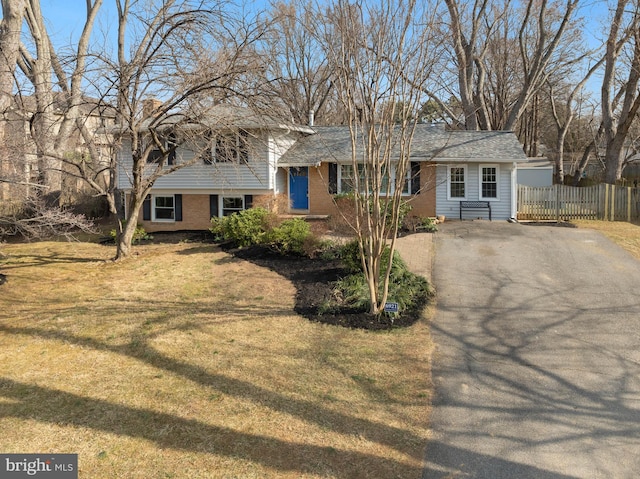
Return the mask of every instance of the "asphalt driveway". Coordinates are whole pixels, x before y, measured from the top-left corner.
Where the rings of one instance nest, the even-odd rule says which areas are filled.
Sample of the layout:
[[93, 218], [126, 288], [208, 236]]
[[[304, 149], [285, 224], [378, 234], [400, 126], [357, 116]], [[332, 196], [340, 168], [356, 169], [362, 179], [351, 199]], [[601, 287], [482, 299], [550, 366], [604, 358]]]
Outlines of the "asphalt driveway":
[[582, 478], [636, 478], [640, 470], [640, 262], [596, 232], [582, 229], [477, 221], [443, 223], [436, 237], [433, 277], [438, 299], [437, 312], [432, 327], [436, 348], [433, 359], [435, 391], [431, 440], [427, 446], [424, 479], [438, 478], [537, 479]]

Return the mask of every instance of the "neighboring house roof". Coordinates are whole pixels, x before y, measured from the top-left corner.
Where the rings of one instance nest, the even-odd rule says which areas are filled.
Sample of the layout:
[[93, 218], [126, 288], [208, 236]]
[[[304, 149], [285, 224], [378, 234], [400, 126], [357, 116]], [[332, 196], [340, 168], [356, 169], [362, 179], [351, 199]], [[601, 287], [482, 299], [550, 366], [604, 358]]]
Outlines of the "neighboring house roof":
[[[445, 130], [441, 125], [419, 124], [416, 128], [411, 149], [411, 159], [418, 161], [433, 161], [441, 163], [478, 161], [499, 163], [526, 162], [527, 158], [519, 141], [514, 133], [509, 131], [477, 131]], [[311, 166], [326, 162], [347, 163], [351, 161], [351, 139], [349, 126], [335, 126], [333, 127], [313, 127], [315, 134], [302, 138], [282, 156], [278, 166]]]
[[519, 169], [553, 169], [553, 163], [549, 160], [545, 158], [528, 158], [526, 162], [517, 165]]

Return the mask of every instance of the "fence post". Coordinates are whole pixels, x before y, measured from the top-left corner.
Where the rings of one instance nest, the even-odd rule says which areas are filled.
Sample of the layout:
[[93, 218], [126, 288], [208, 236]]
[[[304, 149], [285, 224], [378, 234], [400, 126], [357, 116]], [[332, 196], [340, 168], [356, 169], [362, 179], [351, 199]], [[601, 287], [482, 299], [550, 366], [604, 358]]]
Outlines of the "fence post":
[[631, 187], [627, 187], [627, 222], [631, 223]]
[[605, 189], [604, 196], [604, 203], [603, 207], [604, 211], [604, 216], [603, 220], [608, 222], [609, 208], [609, 184], [604, 184]]
[[559, 223], [560, 209], [560, 186], [561, 185], [558, 184], [554, 185], [556, 192], [556, 222]]
[[615, 205], [616, 189], [615, 185], [611, 185], [611, 206], [610, 217], [610, 221], [614, 221], [616, 220], [615, 209]]

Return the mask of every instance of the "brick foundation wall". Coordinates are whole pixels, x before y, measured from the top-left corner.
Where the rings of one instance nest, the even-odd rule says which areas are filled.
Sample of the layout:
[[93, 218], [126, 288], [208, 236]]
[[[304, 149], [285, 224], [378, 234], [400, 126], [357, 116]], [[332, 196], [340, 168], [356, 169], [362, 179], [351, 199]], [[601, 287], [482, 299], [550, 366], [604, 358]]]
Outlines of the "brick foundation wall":
[[[207, 230], [211, 227], [210, 204], [210, 198], [208, 194], [182, 194], [182, 221], [169, 222], [149, 221], [142, 221], [142, 212], [141, 210], [138, 223], [142, 225], [147, 232], [162, 231], [203, 230]], [[263, 200], [263, 196], [259, 195], [254, 195], [254, 204], [259, 203]]]
[[[196, 195], [182, 194], [182, 221], [168, 222], [162, 222], [144, 221], [139, 218], [139, 222], [147, 232], [162, 231], [201, 230], [206, 230], [210, 228], [210, 210], [209, 195]], [[139, 217], [142, 218], [142, 211]]]

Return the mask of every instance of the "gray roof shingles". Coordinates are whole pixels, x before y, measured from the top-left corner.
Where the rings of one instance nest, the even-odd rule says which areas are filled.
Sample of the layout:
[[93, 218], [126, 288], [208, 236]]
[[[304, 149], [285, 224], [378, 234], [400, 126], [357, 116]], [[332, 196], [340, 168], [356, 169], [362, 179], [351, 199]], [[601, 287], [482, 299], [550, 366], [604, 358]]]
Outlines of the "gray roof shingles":
[[[416, 127], [411, 149], [411, 159], [417, 161], [454, 162], [525, 162], [527, 158], [515, 134], [509, 131], [447, 131], [443, 127], [426, 124], [421, 124]], [[310, 166], [325, 162], [349, 163], [351, 159], [351, 141], [349, 128], [345, 126], [335, 126], [331, 127], [314, 127], [315, 134], [302, 138], [282, 156], [279, 162], [279, 166]]]

